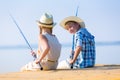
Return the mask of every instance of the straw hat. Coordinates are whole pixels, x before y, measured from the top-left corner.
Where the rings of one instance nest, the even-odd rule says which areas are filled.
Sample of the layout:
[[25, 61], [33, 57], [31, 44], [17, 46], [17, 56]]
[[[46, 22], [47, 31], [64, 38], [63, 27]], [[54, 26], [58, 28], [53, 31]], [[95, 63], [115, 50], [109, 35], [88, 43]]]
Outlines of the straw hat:
[[66, 26], [65, 26], [67, 22], [71, 21], [78, 22], [76, 23], [80, 24], [81, 27], [85, 27], [85, 24], [83, 20], [78, 17], [74, 16], [70, 16], [65, 18], [60, 22], [60, 26], [61, 26], [66, 29]]
[[53, 16], [52, 15], [48, 13], [44, 13], [41, 17], [39, 21], [37, 21], [37, 24], [42, 27], [52, 28], [53, 27], [57, 24], [53, 22]]

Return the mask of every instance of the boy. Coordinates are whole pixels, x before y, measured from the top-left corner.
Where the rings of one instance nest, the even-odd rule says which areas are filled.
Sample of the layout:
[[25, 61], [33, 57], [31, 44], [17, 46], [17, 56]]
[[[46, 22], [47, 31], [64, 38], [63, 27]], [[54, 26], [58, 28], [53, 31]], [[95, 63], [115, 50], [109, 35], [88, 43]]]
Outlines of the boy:
[[95, 45], [94, 36], [89, 33], [85, 27], [85, 25], [83, 21], [83, 20], [78, 17], [74, 16], [70, 16], [66, 18], [61, 21], [60, 25], [69, 32], [69, 33], [74, 34], [74, 43], [75, 43], [74, 45], [75, 49], [71, 55], [70, 56], [72, 57], [69, 62], [72, 66], [73, 64], [73, 67], [74, 69], [79, 68], [86, 68], [93, 67], [95, 64]]

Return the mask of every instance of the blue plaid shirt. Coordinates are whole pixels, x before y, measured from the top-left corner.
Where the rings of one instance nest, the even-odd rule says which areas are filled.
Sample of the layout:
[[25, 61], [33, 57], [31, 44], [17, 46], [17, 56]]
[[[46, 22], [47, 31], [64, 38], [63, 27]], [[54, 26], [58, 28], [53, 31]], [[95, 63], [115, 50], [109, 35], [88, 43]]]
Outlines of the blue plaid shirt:
[[[75, 34], [74, 42], [75, 44], [74, 45], [75, 47], [80, 46], [82, 47], [82, 49], [75, 62], [73, 65], [73, 68], [82, 68], [93, 67], [95, 63], [95, 55], [96, 57], [95, 52], [95, 45], [94, 36], [89, 33], [86, 28], [80, 28]], [[73, 57], [74, 54], [70, 55]]]

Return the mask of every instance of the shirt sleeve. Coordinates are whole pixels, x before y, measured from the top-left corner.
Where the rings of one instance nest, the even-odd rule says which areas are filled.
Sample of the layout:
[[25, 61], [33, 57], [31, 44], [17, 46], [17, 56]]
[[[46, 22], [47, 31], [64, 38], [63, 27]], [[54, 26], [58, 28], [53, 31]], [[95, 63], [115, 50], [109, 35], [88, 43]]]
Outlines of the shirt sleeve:
[[83, 41], [82, 37], [83, 38], [81, 34], [79, 33], [76, 34], [76, 40], [75, 38], [76, 44], [76, 48], [78, 46], [82, 46], [82, 39]]

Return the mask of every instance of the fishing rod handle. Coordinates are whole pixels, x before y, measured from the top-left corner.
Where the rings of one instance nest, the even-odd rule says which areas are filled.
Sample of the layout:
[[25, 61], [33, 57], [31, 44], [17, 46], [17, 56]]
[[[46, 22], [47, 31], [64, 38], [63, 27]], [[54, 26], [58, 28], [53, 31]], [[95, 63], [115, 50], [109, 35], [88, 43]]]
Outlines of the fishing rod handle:
[[[34, 60], [37, 59], [37, 56], [35, 52], [33, 51], [31, 51], [31, 53], [34, 58]], [[40, 63], [41, 62], [38, 63], [40, 67], [40, 70], [43, 70], [43, 68]]]

